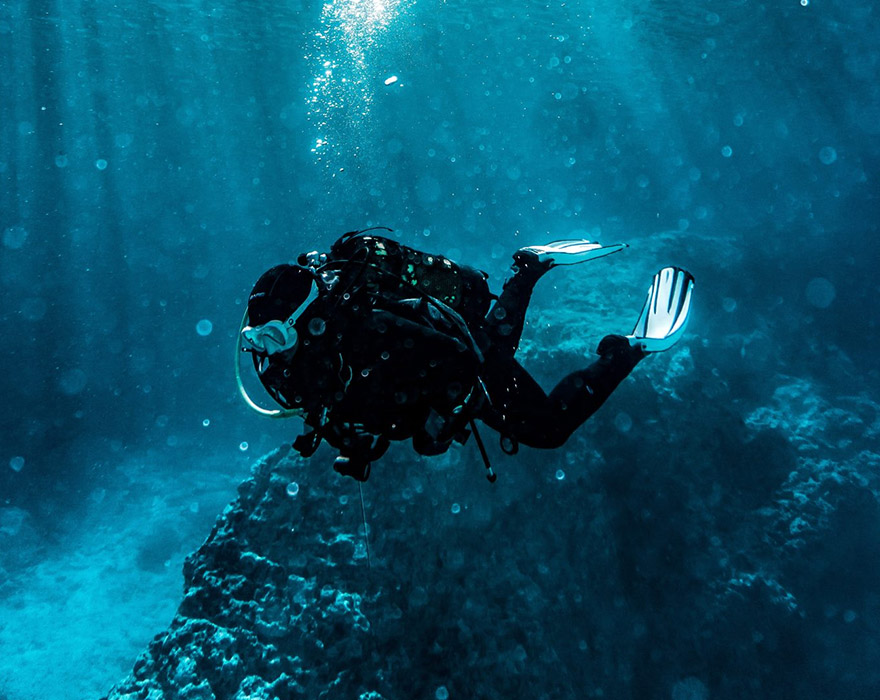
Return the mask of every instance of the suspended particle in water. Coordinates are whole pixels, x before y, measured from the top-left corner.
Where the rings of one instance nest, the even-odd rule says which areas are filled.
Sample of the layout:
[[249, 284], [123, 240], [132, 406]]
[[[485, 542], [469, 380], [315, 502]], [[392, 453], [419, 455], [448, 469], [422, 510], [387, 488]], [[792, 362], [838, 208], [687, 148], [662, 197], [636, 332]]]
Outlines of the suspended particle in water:
[[809, 303], [816, 308], [824, 309], [829, 307], [833, 301], [836, 295], [836, 289], [833, 283], [826, 279], [821, 277], [811, 279], [806, 288], [806, 296]]
[[190, 504], [189, 508], [190, 512], [194, 513], [198, 513], [199, 509], [199, 504], [198, 502], [194, 502]]
[[394, 75], [392, 75], [385, 79], [384, 83], [386, 86], [391, 85], [397, 82], [398, 80], [398, 76]]
[[242, 452], [247, 451], [249, 446], [247, 442], [246, 441], [242, 441], [239, 446], [239, 448]]
[[12, 470], [16, 472], [20, 472], [25, 465], [25, 461], [24, 457], [18, 456], [14, 456], [9, 461], [9, 465]]
[[99, 159], [95, 161], [95, 166], [98, 170], [103, 171], [108, 167], [108, 161], [105, 159]]
[[451, 512], [454, 514], [458, 514], [461, 510], [461, 506], [457, 503], [453, 503], [451, 507]]
[[558, 469], [555, 474], [555, 476], [557, 480], [561, 481], [565, 479], [565, 473], [562, 469]]
[[819, 152], [819, 158], [822, 163], [826, 165], [829, 165], [833, 163], [837, 160], [837, 152], [833, 147], [827, 146], [822, 148]]
[[207, 319], [203, 319], [198, 322], [196, 326], [196, 330], [199, 335], [203, 337], [210, 335], [213, 329], [213, 325], [211, 321]]
[[131, 134], [125, 133], [121, 133], [116, 135], [114, 141], [115, 145], [120, 148], [127, 148], [133, 142], [133, 138]]
[[69, 163], [68, 157], [64, 154], [60, 154], [55, 157], [54, 161], [57, 168], [65, 168]]
[[202, 425], [207, 428], [210, 424], [210, 419], [207, 419], [207, 418], [202, 421]]
[[288, 496], [292, 497], [296, 497], [299, 492], [300, 488], [298, 482], [290, 482], [286, 488], [286, 492]]

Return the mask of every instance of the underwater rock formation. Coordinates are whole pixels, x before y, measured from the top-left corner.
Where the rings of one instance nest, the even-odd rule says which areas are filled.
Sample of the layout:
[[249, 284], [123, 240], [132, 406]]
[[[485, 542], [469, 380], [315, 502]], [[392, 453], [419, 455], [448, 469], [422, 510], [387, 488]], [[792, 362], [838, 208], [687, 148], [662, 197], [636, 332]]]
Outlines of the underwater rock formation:
[[[687, 422], [635, 420], [640, 440], [600, 422], [602, 453], [578, 435], [568, 451], [524, 452], [493, 487], [485, 482], [470, 444], [431, 461], [394, 449], [364, 488], [370, 531], [370, 562], [364, 545], [358, 489], [331, 471], [321, 453], [309, 463], [282, 448], [258, 462], [202, 547], [185, 562], [185, 596], [169, 629], [152, 642], [127, 678], [109, 693], [108, 700], [178, 698], [185, 700], [301, 698], [628, 698], [869, 697], [880, 685], [877, 635], [880, 601], [873, 586], [880, 569], [876, 540], [864, 533], [879, 522], [877, 455], [867, 450], [877, 409], [865, 404], [836, 412], [823, 409], [823, 424], [791, 411], [797, 397], [807, 413], [813, 404], [803, 386], [776, 394], [776, 402], [742, 420], [716, 406], [701, 415], [717, 429], [688, 433]], [[874, 421], [856, 440], [853, 421]]]
[[[880, 546], [874, 534], [880, 524], [880, 411], [863, 382], [841, 363], [835, 388], [795, 376], [795, 370], [821, 361], [824, 351], [768, 352], [760, 332], [737, 326], [733, 311], [700, 318], [701, 337], [643, 365], [560, 451], [527, 450], [507, 461], [485, 435], [499, 478], [490, 486], [472, 440], [435, 459], [417, 457], [405, 446], [393, 446], [363, 489], [371, 552], [365, 548], [358, 486], [331, 471], [332, 455], [321, 450], [307, 463], [284, 447], [259, 461], [200, 549], [186, 562], [184, 599], [168, 631], [158, 636], [107, 699], [262, 700], [300, 698], [391, 700], [417, 698], [617, 698], [683, 700], [762, 698], [872, 698], [880, 696]], [[561, 276], [551, 291], [565, 302], [545, 306], [520, 351], [542, 381], [558, 378], [561, 368], [579, 366], [595, 344], [597, 328], [619, 328], [628, 316], [593, 281]], [[729, 285], [724, 253], [705, 277], [720, 298]], [[613, 282], [642, 274], [621, 259], [605, 276]]]

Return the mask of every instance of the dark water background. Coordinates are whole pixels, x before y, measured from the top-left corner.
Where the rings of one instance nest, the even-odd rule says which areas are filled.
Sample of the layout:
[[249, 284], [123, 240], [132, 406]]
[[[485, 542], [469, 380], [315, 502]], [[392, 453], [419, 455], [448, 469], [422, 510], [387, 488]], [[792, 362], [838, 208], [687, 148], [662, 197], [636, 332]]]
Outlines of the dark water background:
[[[838, 1], [732, 2], [381, 2], [34, 2], [0, 2], [0, 223], [1, 355], [0, 499], [7, 536], [27, 521], [31, 539], [6, 538], [9, 569], [32, 564], [37, 552], [79, 525], [120, 479], [119, 466], [143, 454], [155, 484], [174, 483], [184, 462], [204, 482], [244, 475], [246, 460], [293, 436], [299, 426], [271, 424], [245, 414], [230, 375], [234, 339], [248, 290], [261, 271], [306, 249], [326, 246], [344, 231], [376, 224], [390, 225], [403, 242], [478, 265], [500, 280], [517, 246], [577, 235], [646, 245], [662, 237], [670, 254], [693, 269], [700, 283], [691, 340], [723, 332], [742, 339], [741, 362], [715, 367], [729, 393], [705, 392], [698, 401], [768, 400], [786, 377], [800, 377], [818, 387], [876, 397], [880, 124], [880, 20], [873, 5]], [[648, 277], [608, 292], [640, 298]]]

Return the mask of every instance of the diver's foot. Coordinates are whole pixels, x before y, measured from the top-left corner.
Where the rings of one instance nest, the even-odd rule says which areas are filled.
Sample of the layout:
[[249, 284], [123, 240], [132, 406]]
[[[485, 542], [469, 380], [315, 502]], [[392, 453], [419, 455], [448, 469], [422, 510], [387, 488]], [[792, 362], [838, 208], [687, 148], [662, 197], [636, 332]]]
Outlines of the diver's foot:
[[627, 244], [618, 243], [606, 246], [583, 239], [574, 239], [557, 241], [544, 245], [523, 247], [513, 255], [516, 267], [542, 267], [544, 271], [556, 266], [577, 264], [618, 252], [626, 248]]
[[664, 351], [672, 347], [682, 337], [689, 319], [694, 278], [690, 273], [680, 268], [671, 266], [661, 269], [654, 277], [646, 301], [632, 334], [626, 337], [630, 345], [648, 353]]
[[634, 365], [648, 354], [644, 349], [637, 345], [633, 345], [627, 336], [613, 334], [606, 336], [600, 341], [596, 352], [604, 359], [613, 361], [618, 359], [625, 358]]

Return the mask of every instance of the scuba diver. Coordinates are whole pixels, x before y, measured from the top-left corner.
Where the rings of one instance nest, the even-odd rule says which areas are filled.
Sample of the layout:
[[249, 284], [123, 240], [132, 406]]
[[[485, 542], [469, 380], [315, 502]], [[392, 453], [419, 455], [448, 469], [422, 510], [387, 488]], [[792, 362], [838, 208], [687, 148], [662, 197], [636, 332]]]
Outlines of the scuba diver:
[[[463, 444], [473, 432], [492, 482], [496, 479], [475, 423], [477, 419], [499, 433], [503, 451], [513, 455], [521, 444], [537, 448], [558, 448], [596, 411], [645, 356], [670, 348], [684, 334], [695, 279], [685, 270], [669, 266], [656, 273], [632, 334], [604, 336], [597, 348], [598, 359], [585, 368], [567, 375], [548, 395], [515, 358], [533, 288], [543, 275], [556, 266], [581, 263], [621, 251], [626, 244], [603, 245], [585, 240], [570, 240], [522, 248], [514, 253], [512, 273], [499, 296], [490, 293], [486, 273], [439, 256], [421, 252], [374, 233], [376, 228], [346, 233], [326, 252], [303, 253], [294, 264], [277, 265], [261, 275], [250, 295], [236, 346], [236, 377], [240, 393], [252, 410], [273, 417], [301, 416], [307, 429], [293, 444], [303, 457], [311, 457], [323, 440], [339, 451], [333, 469], [362, 482], [370, 476], [371, 464], [382, 456], [393, 440], [409, 440], [420, 455], [443, 454], [455, 440]], [[250, 354], [259, 381], [281, 409], [265, 409], [252, 400], [242, 384], [240, 367], [242, 354]]]

